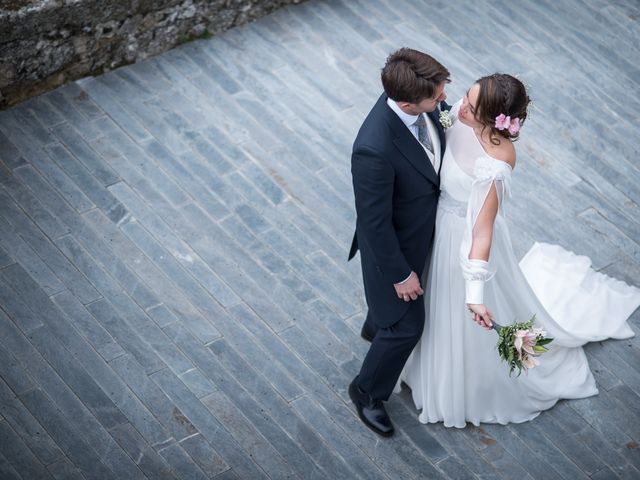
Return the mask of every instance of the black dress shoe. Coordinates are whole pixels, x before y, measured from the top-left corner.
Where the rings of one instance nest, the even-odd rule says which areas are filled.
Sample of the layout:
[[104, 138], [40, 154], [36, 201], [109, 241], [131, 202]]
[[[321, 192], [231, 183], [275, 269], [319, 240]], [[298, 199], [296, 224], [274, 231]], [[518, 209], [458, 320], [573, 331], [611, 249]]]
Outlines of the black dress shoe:
[[360, 418], [365, 425], [376, 433], [384, 437], [388, 437], [394, 434], [394, 428], [388, 415], [381, 401], [372, 400], [369, 395], [361, 390], [357, 385], [357, 376], [351, 383], [349, 387], [349, 394], [351, 399], [355, 405]]
[[367, 324], [365, 323], [362, 328], [361, 331], [361, 337], [368, 342], [372, 343], [374, 336], [375, 338], [375, 333], [370, 331], [371, 330], [367, 328]]

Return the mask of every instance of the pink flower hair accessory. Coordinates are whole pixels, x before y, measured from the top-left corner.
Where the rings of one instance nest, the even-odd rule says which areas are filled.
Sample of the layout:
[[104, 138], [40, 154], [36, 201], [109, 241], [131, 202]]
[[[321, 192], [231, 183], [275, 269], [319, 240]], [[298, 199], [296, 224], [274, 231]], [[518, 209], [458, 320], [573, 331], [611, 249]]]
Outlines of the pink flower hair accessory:
[[495, 118], [495, 128], [499, 130], [503, 130], [507, 129], [514, 136], [520, 129], [520, 118], [516, 117], [512, 119], [510, 116], [506, 116], [502, 113]]

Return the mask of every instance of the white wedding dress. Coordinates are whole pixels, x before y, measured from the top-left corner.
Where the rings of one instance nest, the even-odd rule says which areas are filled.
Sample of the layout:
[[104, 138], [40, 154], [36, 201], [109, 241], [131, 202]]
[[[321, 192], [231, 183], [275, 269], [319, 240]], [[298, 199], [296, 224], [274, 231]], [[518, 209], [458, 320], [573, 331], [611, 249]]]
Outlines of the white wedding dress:
[[[592, 270], [589, 258], [571, 253], [556, 245], [536, 243], [519, 264], [514, 254], [502, 209], [509, 196], [512, 170], [509, 165], [486, 154], [472, 129], [457, 120], [447, 131], [447, 147], [441, 170], [441, 195], [438, 207], [435, 236], [424, 297], [426, 320], [423, 336], [410, 357], [400, 378], [409, 385], [422, 423], [443, 422], [445, 426], [463, 428], [467, 421], [477, 426], [481, 423], [517, 423], [530, 420], [562, 399], [582, 398], [597, 394], [596, 385], [581, 344], [608, 338], [628, 338], [634, 335], [626, 320], [640, 304], [640, 290]], [[496, 185], [500, 205], [495, 224], [483, 301], [500, 325], [527, 320], [535, 313], [537, 326], [542, 326], [554, 340], [549, 346], [550, 350], [540, 357], [540, 365], [518, 377], [509, 375], [507, 364], [501, 361], [496, 348], [497, 332], [485, 330], [472, 321], [465, 303], [464, 254], [469, 252], [473, 223], [492, 184]], [[457, 118], [458, 102], [451, 111], [452, 119]]]

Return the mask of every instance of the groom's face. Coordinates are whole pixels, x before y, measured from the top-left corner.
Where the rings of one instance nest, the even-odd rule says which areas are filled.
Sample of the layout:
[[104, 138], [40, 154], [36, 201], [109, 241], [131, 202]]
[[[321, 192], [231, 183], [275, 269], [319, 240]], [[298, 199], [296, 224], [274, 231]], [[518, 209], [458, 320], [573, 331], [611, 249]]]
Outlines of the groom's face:
[[424, 99], [418, 103], [413, 103], [403, 102], [399, 104], [404, 111], [412, 115], [417, 115], [434, 111], [440, 103], [447, 98], [445, 91], [445, 83], [443, 82], [437, 86], [434, 96], [431, 98]]

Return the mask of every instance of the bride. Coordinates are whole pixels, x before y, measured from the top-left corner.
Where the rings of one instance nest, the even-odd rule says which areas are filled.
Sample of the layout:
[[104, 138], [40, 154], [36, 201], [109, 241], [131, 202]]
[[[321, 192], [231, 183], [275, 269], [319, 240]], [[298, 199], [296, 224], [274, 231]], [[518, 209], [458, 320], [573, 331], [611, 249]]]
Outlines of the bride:
[[[424, 333], [404, 368], [400, 379], [410, 386], [421, 423], [444, 422], [444, 426], [464, 428], [466, 423], [516, 423], [530, 420], [562, 399], [582, 398], [597, 394], [598, 390], [581, 344], [608, 338], [628, 338], [634, 335], [626, 320], [640, 304], [640, 290], [591, 270], [589, 258], [575, 255], [555, 245], [536, 243], [519, 264], [514, 255], [502, 209], [510, 194], [511, 180], [516, 164], [515, 141], [526, 118], [529, 99], [522, 82], [510, 75], [494, 74], [479, 79], [450, 111], [452, 126], [446, 131], [447, 149], [442, 164], [440, 197], [436, 221], [436, 231], [424, 296], [426, 316]], [[509, 368], [499, 357], [496, 348], [497, 334], [489, 329], [494, 321], [502, 325], [530, 319], [535, 313], [537, 326], [543, 327], [554, 340], [546, 353], [539, 358], [540, 365], [517, 377], [509, 376]]]

